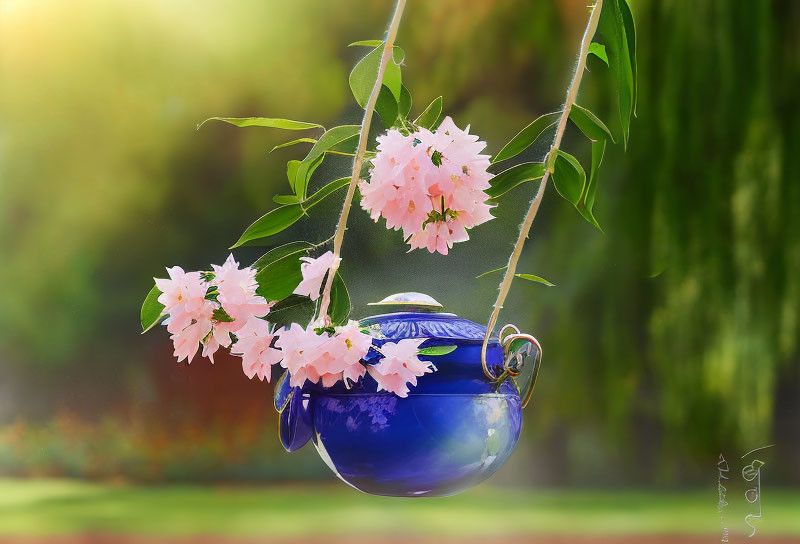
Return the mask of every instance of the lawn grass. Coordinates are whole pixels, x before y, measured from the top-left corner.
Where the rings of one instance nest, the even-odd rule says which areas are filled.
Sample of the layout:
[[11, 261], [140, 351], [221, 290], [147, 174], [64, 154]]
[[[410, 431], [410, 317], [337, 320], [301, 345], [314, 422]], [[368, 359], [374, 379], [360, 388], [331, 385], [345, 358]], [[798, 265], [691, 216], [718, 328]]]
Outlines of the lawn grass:
[[[415, 534], [460, 536], [547, 534], [719, 534], [720, 526], [715, 489], [687, 492], [653, 493], [634, 491], [544, 491], [505, 489], [482, 486], [454, 497], [439, 499], [397, 499], [366, 496], [343, 485], [279, 485], [266, 487], [148, 486], [111, 485], [64, 480], [42, 480], [0, 479], [0, 535], [42, 535], [88, 533], [124, 533], [172, 536], [201, 534], [295, 536], [350, 534], [357, 525], [359, 534]], [[800, 491], [771, 490], [764, 498], [764, 516], [758, 531], [762, 534], [800, 535]], [[744, 533], [744, 511], [726, 511], [726, 522], [732, 532]]]

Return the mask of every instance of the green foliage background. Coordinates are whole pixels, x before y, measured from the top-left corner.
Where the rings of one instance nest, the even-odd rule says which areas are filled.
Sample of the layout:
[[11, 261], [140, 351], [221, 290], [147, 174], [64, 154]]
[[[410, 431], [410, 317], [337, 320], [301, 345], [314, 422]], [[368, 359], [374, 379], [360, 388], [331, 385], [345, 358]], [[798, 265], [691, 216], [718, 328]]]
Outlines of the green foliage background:
[[[228, 248], [251, 221], [273, 206], [271, 195], [286, 192], [285, 161], [300, 154], [292, 148], [266, 153], [286, 135], [265, 129], [196, 124], [209, 116], [276, 116], [331, 124], [358, 123], [359, 111], [348, 91], [347, 74], [363, 50], [344, 47], [351, 41], [381, 37], [391, 7], [384, 1], [207, 2], [131, 0], [31, 3], [7, 0], [0, 5], [0, 240], [3, 282], [0, 337], [0, 473], [65, 472], [57, 461], [75, 429], [54, 419], [66, 411], [88, 422], [107, 422], [90, 436], [101, 437], [110, 427], [131, 442], [114, 452], [106, 439], [76, 455], [120, 457], [148, 449], [146, 438], [158, 419], [168, 443], [171, 427], [201, 414], [210, 422], [233, 396], [268, 397], [268, 385], [247, 382], [231, 358], [209, 370], [207, 360], [176, 370], [165, 333], [138, 337], [138, 305], [163, 266], [199, 267], [224, 260]], [[795, 46], [800, 4], [788, 1], [632, 1], [639, 37], [639, 101], [626, 154], [618, 145], [606, 149], [595, 213], [606, 234], [600, 234], [549, 188], [519, 271], [543, 275], [559, 286], [553, 288], [517, 281], [500, 319], [535, 333], [544, 346], [544, 365], [520, 447], [504, 477], [550, 483], [655, 482], [665, 484], [711, 480], [719, 451], [745, 451], [774, 441], [779, 473], [786, 483], [800, 481], [800, 351], [800, 180], [796, 158], [800, 152], [800, 50]], [[435, 96], [444, 95], [444, 110], [486, 140], [493, 153], [536, 116], [559, 108], [587, 15], [583, 0], [441, 2], [411, 2], [397, 38], [406, 53], [404, 77], [419, 113]], [[489, 316], [499, 276], [474, 277], [505, 262], [531, 191], [525, 184], [503, 198], [498, 219], [474, 230], [472, 242], [458, 245], [449, 257], [406, 251], [401, 239], [354, 209], [344, 251], [346, 275], [357, 317], [367, 315], [366, 303], [403, 290], [425, 291], [459, 314], [482, 323]], [[74, 474], [193, 478], [213, 472], [221, 477], [275, 477], [279, 472], [251, 467], [310, 462], [310, 455], [290, 457], [256, 439], [237, 443], [248, 452], [231, 461], [208, 425], [197, 423], [196, 434], [178, 435], [203, 450], [204, 459], [183, 472], [132, 469], [122, 461], [94, 474], [78, 461]], [[579, 98], [613, 126], [609, 80], [603, 64], [593, 58]], [[327, 239], [333, 231], [341, 194], [275, 241]], [[198, 376], [238, 374], [237, 380], [214, 381], [202, 400], [165, 395], [162, 381], [190, 390]], [[350, 173], [344, 159], [319, 169], [312, 186]], [[53, 446], [52, 460], [33, 465], [19, 452], [38, 444]], [[589, 147], [573, 125], [565, 145], [588, 165]], [[274, 429], [268, 403], [252, 408], [258, 424]], [[244, 247], [236, 255], [251, 263], [262, 252]], [[544, 143], [522, 156], [541, 161]], [[184, 441], [157, 451], [184, 452]]]

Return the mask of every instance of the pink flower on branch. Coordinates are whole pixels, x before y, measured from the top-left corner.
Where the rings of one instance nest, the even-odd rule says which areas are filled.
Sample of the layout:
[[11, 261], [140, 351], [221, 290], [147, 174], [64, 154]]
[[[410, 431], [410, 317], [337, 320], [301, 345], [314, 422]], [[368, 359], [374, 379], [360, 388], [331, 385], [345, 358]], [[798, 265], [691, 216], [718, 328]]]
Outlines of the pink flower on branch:
[[301, 271], [303, 279], [294, 291], [294, 294], [309, 296], [313, 301], [319, 298], [323, 280], [327, 272], [333, 267], [338, 267], [342, 258], [336, 257], [330, 250], [317, 258], [305, 257], [301, 258]]
[[169, 316], [164, 322], [174, 343], [175, 355], [179, 362], [185, 359], [190, 363], [202, 344], [202, 355], [213, 361], [213, 357], [218, 348], [231, 346], [232, 336], [250, 324], [257, 327], [262, 318], [269, 313], [270, 304], [256, 293], [255, 270], [249, 267], [241, 268], [231, 255], [222, 266], [212, 265], [213, 273], [186, 272], [180, 267], [167, 268], [169, 279], [155, 279], [156, 286], [161, 292], [158, 301], [165, 306], [164, 313]]
[[368, 367], [368, 371], [378, 384], [378, 390], [386, 390], [404, 398], [407, 397], [409, 391], [408, 384], [416, 385], [417, 378], [427, 373], [433, 372], [434, 367], [430, 362], [422, 361], [418, 358], [419, 345], [427, 339], [404, 339], [397, 342], [386, 342], [379, 348], [384, 357], [376, 364]]
[[396, 130], [391, 130], [378, 138], [378, 152], [373, 160], [369, 182], [363, 181], [358, 185], [362, 195], [362, 207], [369, 212], [373, 220], [385, 219], [387, 228], [401, 230], [413, 249], [426, 248], [431, 252], [446, 254], [455, 242], [465, 241], [469, 238], [466, 230], [492, 219], [486, 191], [490, 186], [489, 155], [480, 154], [486, 145], [476, 136], [458, 128], [448, 116], [434, 132], [421, 128], [407, 136]]
[[321, 382], [324, 387], [329, 387], [341, 380], [356, 381], [367, 372], [361, 361], [367, 354], [372, 342], [372, 336], [360, 331], [357, 322], [351, 320], [346, 326], [340, 327], [331, 335], [325, 332], [318, 334], [311, 326], [304, 328], [295, 323], [280, 332], [276, 344], [283, 352], [282, 366], [290, 372], [290, 385], [297, 387], [302, 386], [306, 380], [313, 383]]
[[275, 335], [266, 321], [259, 319], [250, 320], [240, 332], [235, 343], [231, 347], [231, 354], [242, 357], [242, 365], [245, 375], [251, 379], [257, 375], [260, 380], [270, 382], [272, 365], [279, 363], [283, 355], [281, 351], [272, 346]]

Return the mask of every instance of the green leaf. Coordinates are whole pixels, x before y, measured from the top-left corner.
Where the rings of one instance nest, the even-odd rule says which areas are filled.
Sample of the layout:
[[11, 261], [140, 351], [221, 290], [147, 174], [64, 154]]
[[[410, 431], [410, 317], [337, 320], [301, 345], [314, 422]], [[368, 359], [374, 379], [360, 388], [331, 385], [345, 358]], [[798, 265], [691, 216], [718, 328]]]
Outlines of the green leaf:
[[442, 112], [443, 101], [441, 95], [431, 102], [423, 112], [415, 119], [414, 124], [426, 128], [431, 129], [435, 124], [439, 118]]
[[402, 84], [400, 95], [398, 102], [398, 110], [399, 116], [405, 119], [409, 114], [412, 107], [412, 98], [409, 90]]
[[293, 194], [291, 195], [276, 195], [271, 198], [276, 203], [280, 205], [294, 204], [300, 202], [300, 198]]
[[238, 127], [262, 127], [275, 128], [287, 130], [305, 130], [315, 128], [324, 128], [321, 124], [276, 118], [253, 117], [235, 118], [211, 117], [198, 125], [198, 129], [209, 121], [220, 121], [234, 125]]
[[305, 255], [305, 251], [297, 251], [267, 264], [260, 269], [256, 275], [256, 280], [259, 285], [255, 292], [269, 301], [282, 300], [291, 295], [302, 280], [301, 265], [300, 257]]
[[157, 299], [163, 293], [154, 285], [148, 293], [141, 308], [140, 314], [140, 318], [142, 329], [142, 334], [152, 328], [160, 322], [162, 318], [162, 314], [165, 308]]
[[583, 192], [586, 179], [586, 175], [583, 168], [575, 157], [561, 150], [556, 150], [557, 155], [554, 164], [554, 170], [552, 175], [555, 186], [560, 195], [574, 205], [578, 203]]
[[346, 324], [350, 316], [351, 308], [349, 294], [346, 286], [340, 274], [337, 272], [331, 287], [331, 294], [329, 310], [329, 315], [334, 326], [342, 325]]
[[[609, 67], [614, 77], [616, 83], [618, 99], [618, 115], [621, 131], [623, 144], [627, 147], [630, 119], [633, 108], [635, 88], [634, 83], [632, 59], [623, 11], [628, 8], [626, 0], [607, 0], [602, 7], [598, 28], [604, 39], [609, 62]], [[632, 38], [635, 44], [635, 34]]]
[[326, 153], [342, 154], [347, 155], [353, 155], [354, 157], [357, 148], [359, 137], [358, 133], [356, 135], [346, 139], [326, 150]]
[[289, 227], [301, 218], [304, 214], [303, 207], [299, 204], [285, 205], [272, 210], [257, 220], [249, 226], [234, 245], [230, 249], [238, 247], [246, 243], [273, 235]]
[[272, 148], [270, 152], [272, 152], [278, 149], [283, 148], [302, 143], [308, 143], [315, 144], [318, 140], [311, 138], [299, 138], [294, 140], [277, 145]]
[[507, 265], [494, 269], [488, 271], [476, 276], [476, 279], [504, 270], [507, 268]]
[[212, 311], [212, 317], [215, 321], [220, 322], [235, 322], [234, 318], [227, 313], [224, 308], [220, 307], [216, 308]]
[[348, 186], [350, 182], [351, 177], [344, 177], [330, 182], [318, 190], [301, 203], [306, 211], [320, 202], [328, 196], [338, 190]]
[[524, 182], [541, 179], [545, 172], [545, 167], [543, 163], [530, 162], [520, 164], [499, 173], [490, 180], [491, 187], [485, 191], [488, 196], [492, 198], [496, 198], [504, 194]]
[[524, 128], [505, 145], [491, 160], [492, 163], [499, 162], [514, 157], [532, 145], [546, 130], [550, 128], [558, 122], [561, 112], [553, 112], [541, 116]]
[[397, 101], [389, 90], [385, 85], [382, 84], [376, 104], [375, 110], [380, 117], [384, 127], [388, 129], [394, 126], [398, 118], [399, 112]]
[[360, 41], [353, 42], [349, 44], [348, 43], [348, 47], [359, 46], [363, 46], [373, 48], [381, 45], [385, 42], [382, 40], [362, 40]]
[[296, 160], [291, 160], [287, 162], [287, 178], [289, 182], [290, 187], [294, 192], [294, 185], [298, 169], [302, 161]]
[[634, 20], [628, 0], [621, 0], [620, 9], [622, 16], [625, 29], [633, 81], [633, 114], [636, 115], [636, 111], [638, 99], [637, 65], [636, 56], [636, 33]]
[[295, 241], [274, 248], [266, 253], [251, 266], [258, 271], [267, 266], [282, 259], [292, 256], [299, 258], [303, 256], [315, 246], [309, 242], [303, 241]]
[[310, 160], [303, 160], [298, 167], [295, 179], [294, 191], [300, 200], [302, 200], [306, 198], [307, 187], [314, 172], [322, 163], [324, 159], [324, 154], [321, 154]]
[[330, 129], [323, 134], [309, 152], [303, 162], [309, 162], [321, 156], [327, 151], [355, 136], [359, 134], [361, 129], [361, 125], [342, 125]]
[[266, 318], [269, 322], [278, 328], [290, 325], [292, 323], [309, 323], [313, 318], [315, 307], [314, 303], [307, 297], [293, 294], [274, 304]]
[[609, 138], [613, 142], [615, 141], [611, 132], [605, 124], [593, 113], [589, 110], [575, 103], [572, 107], [569, 118], [590, 140], [597, 141]]
[[519, 273], [514, 276], [526, 280], [540, 283], [551, 287], [556, 285], [541, 277], [531, 274]]
[[588, 54], [593, 54], [607, 65], [609, 64], [605, 46], [596, 42], [592, 42], [589, 47]]
[[448, 354], [456, 350], [458, 346], [452, 345], [445, 346], [434, 346], [420, 349], [417, 355], [435, 356], [439, 356]]
[[[377, 47], [358, 62], [350, 73], [349, 82], [352, 92], [357, 102], [361, 107], [365, 108], [377, 78], [383, 51], [383, 41], [381, 45]], [[390, 58], [384, 73], [382, 83], [388, 87], [398, 102], [400, 101], [401, 85], [401, 76], [400, 67]]]
[[580, 200], [576, 206], [579, 212], [588, 222], [595, 226], [598, 230], [603, 231], [593, 214], [593, 207], [595, 200], [597, 189], [597, 176], [600, 165], [602, 161], [606, 145], [606, 140], [592, 142], [592, 153], [591, 166], [589, 180]]

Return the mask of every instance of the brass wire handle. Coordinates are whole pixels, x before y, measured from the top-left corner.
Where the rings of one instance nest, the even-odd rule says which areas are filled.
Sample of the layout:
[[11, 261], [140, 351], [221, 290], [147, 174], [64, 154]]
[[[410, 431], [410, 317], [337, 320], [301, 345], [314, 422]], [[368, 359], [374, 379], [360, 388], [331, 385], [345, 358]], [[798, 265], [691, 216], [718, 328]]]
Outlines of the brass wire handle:
[[[481, 360], [483, 371], [490, 380], [496, 383], [500, 383], [510, 377], [514, 382], [521, 395], [521, 407], [525, 408], [529, 402], [537, 380], [542, 360], [542, 348], [538, 340], [530, 334], [522, 333], [514, 324], [508, 324], [502, 327], [498, 335], [498, 339], [503, 350], [503, 370], [497, 377], [488, 366], [483, 349]], [[520, 375], [525, 362], [525, 358], [530, 355], [534, 345], [536, 350], [530, 385], [524, 394], [515, 378]], [[517, 340], [525, 340], [525, 349], [511, 351], [512, 345]], [[482, 348], [485, 349], [486, 343]]]

